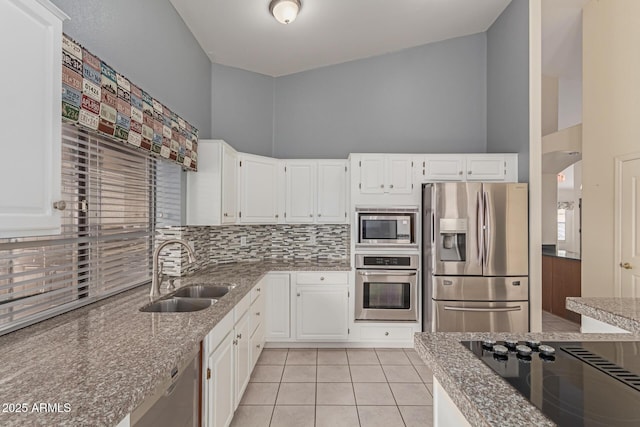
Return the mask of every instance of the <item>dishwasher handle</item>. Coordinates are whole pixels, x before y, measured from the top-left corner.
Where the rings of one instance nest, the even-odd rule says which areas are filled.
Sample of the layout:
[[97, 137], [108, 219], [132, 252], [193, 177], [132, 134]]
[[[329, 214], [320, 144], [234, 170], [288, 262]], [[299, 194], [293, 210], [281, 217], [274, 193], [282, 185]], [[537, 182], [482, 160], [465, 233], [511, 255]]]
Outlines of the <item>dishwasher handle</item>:
[[464, 307], [444, 306], [444, 310], [450, 311], [471, 312], [502, 312], [521, 311], [523, 307], [519, 306], [513, 306], [493, 308], [471, 307]]

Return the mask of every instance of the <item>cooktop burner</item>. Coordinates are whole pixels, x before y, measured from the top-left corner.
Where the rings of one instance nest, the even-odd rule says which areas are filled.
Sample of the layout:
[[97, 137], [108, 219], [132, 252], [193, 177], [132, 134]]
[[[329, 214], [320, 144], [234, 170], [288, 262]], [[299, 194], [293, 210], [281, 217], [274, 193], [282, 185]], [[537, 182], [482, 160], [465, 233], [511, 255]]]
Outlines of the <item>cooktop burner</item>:
[[495, 372], [502, 377], [550, 419], [560, 426], [640, 426], [640, 342], [557, 342], [519, 341], [506, 337], [503, 341], [467, 341], [461, 342]]

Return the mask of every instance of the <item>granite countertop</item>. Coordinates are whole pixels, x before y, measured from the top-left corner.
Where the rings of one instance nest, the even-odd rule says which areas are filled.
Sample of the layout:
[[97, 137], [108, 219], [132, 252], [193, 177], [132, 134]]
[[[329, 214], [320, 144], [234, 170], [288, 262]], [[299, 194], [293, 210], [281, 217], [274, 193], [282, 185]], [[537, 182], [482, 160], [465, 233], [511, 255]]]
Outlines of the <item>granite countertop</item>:
[[554, 257], [567, 259], [580, 261], [581, 257], [580, 253], [574, 252], [558, 249], [549, 244], [549, 246], [543, 245], [542, 252], [542, 256], [550, 256]]
[[566, 308], [576, 313], [587, 316], [592, 318], [620, 328], [635, 334], [640, 334], [640, 299], [632, 298], [581, 297], [568, 297], [566, 301]]
[[521, 340], [532, 338], [542, 341], [639, 341], [639, 337], [629, 334], [591, 334], [567, 333], [417, 333], [414, 340], [416, 350], [431, 369], [434, 375], [472, 426], [482, 426], [519, 427], [527, 425], [544, 426], [552, 426], [557, 425], [545, 416], [531, 403], [488, 367], [470, 351], [462, 346], [459, 341], [478, 340], [491, 337], [496, 340], [502, 340], [507, 336]]
[[189, 313], [143, 313], [138, 309], [149, 302], [149, 285], [142, 286], [0, 337], [2, 356], [0, 367], [0, 404], [27, 404], [30, 412], [33, 403], [70, 404], [70, 412], [40, 413], [8, 413], [0, 410], [0, 424], [4, 427], [66, 425], [114, 426], [141, 403], [169, 374], [173, 367], [184, 362], [198, 350], [200, 343], [207, 334], [250, 290], [268, 271], [350, 271], [349, 261], [270, 261], [246, 262], [211, 266], [186, 277], [176, 280], [177, 287], [195, 283], [232, 282], [239, 285], [211, 307], [201, 311]]

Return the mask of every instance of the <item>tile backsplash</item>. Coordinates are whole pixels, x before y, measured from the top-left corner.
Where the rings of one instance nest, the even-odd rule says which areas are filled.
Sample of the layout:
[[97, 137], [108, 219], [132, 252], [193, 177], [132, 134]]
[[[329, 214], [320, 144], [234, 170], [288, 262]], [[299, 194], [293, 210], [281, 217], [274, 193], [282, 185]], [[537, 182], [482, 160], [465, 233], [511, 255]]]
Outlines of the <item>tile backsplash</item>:
[[194, 264], [187, 264], [186, 251], [177, 245], [171, 245], [162, 251], [163, 270], [167, 275], [180, 276], [209, 264], [267, 259], [349, 259], [350, 225], [322, 225], [318, 224], [300, 225], [286, 225], [262, 225], [196, 226], [168, 227], [157, 230], [157, 243], [174, 238], [194, 242], [197, 260]]

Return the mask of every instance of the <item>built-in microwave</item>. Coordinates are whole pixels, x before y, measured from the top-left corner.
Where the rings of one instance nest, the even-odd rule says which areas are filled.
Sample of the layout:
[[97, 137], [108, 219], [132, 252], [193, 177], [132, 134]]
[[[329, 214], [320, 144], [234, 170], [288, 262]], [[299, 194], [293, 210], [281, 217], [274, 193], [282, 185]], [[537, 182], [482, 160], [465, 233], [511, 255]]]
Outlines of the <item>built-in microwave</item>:
[[414, 208], [393, 209], [387, 208], [357, 208], [358, 224], [358, 244], [365, 245], [416, 245], [416, 220], [418, 209]]

